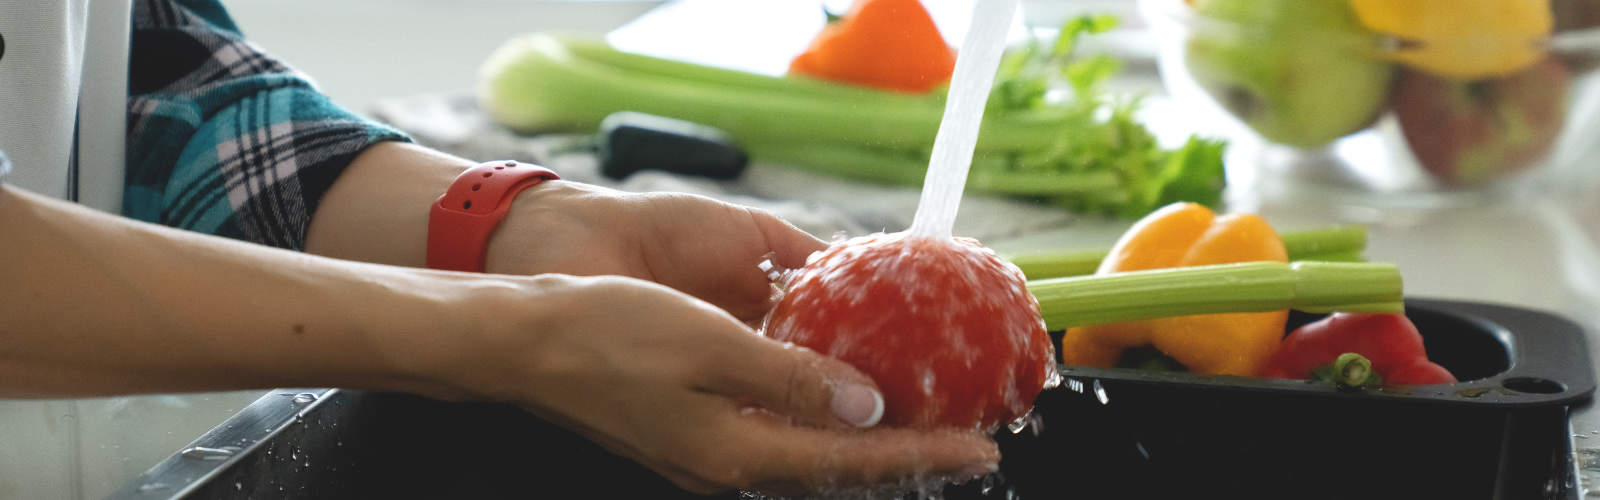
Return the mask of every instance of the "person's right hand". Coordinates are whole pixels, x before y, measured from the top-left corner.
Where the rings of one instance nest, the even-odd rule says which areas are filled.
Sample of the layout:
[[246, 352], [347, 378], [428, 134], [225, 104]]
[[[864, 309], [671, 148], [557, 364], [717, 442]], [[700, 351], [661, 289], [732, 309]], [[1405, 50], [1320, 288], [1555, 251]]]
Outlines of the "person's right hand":
[[455, 396], [513, 402], [644, 465], [689, 491], [708, 493], [739, 487], [784, 494], [835, 486], [868, 485], [920, 475], [955, 475], [973, 477], [995, 470], [999, 454], [992, 440], [975, 432], [870, 429], [882, 414], [883, 400], [870, 379], [840, 361], [762, 337], [719, 308], [663, 286], [630, 278], [547, 276], [511, 280], [512, 287], [479, 286], [472, 307], [484, 316], [452, 343], [467, 350], [435, 368]]

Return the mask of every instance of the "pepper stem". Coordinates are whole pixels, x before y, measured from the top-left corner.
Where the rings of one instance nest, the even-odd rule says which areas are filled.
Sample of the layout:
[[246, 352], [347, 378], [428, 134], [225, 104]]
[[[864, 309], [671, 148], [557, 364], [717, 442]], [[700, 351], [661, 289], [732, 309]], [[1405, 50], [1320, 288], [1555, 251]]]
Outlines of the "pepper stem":
[[1334, 382], [1340, 386], [1361, 387], [1369, 381], [1373, 373], [1371, 361], [1360, 354], [1353, 352], [1346, 352], [1338, 356], [1334, 363], [1332, 373]]

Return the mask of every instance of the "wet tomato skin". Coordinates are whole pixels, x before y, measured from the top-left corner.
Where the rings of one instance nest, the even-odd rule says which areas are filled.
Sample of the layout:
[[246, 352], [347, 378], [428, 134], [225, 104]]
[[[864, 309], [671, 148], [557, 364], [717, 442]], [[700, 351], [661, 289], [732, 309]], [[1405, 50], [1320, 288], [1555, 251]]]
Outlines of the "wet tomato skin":
[[874, 379], [886, 399], [883, 425], [924, 428], [945, 427], [989, 429], [1025, 416], [1050, 374], [1054, 353], [1035, 299], [1027, 290], [1023, 273], [971, 238], [941, 240], [899, 233], [880, 233], [833, 244], [792, 275], [783, 296], [766, 320], [765, 334], [777, 340], [791, 342], [843, 360]]

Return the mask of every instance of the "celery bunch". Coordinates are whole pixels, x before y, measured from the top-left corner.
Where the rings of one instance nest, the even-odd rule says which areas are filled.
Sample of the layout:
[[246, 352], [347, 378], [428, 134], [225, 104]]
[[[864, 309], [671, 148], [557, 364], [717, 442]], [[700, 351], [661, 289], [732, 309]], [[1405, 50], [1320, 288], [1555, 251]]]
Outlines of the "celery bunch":
[[[772, 77], [620, 52], [595, 39], [539, 33], [508, 42], [491, 56], [483, 71], [480, 96], [483, 106], [499, 123], [526, 132], [593, 132], [604, 117], [617, 111], [636, 111], [711, 125], [730, 133], [757, 160], [878, 183], [920, 185], [943, 110], [943, 94], [911, 95], [795, 77]], [[968, 185], [974, 191], [1050, 200], [1079, 211], [1137, 216], [1176, 200], [1216, 205], [1223, 184], [1222, 143], [1195, 138], [1176, 150], [1164, 150], [1133, 116], [1138, 100], [1108, 98], [1100, 85], [1119, 69], [1116, 60], [1101, 56], [1076, 58], [1073, 49], [1079, 36], [1108, 30], [1116, 21], [1107, 17], [1084, 17], [1068, 23], [1053, 44], [1038, 40], [1007, 52], [983, 124]]]

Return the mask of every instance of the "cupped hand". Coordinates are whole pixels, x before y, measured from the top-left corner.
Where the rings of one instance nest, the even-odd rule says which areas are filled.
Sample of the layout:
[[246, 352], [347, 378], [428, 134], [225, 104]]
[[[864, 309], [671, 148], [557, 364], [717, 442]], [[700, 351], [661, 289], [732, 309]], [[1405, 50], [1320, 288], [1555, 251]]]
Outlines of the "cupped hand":
[[773, 290], [767, 277], [757, 266], [770, 252], [777, 263], [788, 268], [803, 266], [807, 256], [827, 245], [764, 210], [726, 203], [699, 196], [675, 193], [628, 193], [580, 183], [549, 181], [522, 193], [489, 242], [486, 271], [495, 273], [516, 274], [560, 273], [585, 276], [619, 275], [657, 282], [705, 300], [746, 321], [757, 319], [769, 309]]
[[883, 415], [883, 401], [872, 381], [846, 364], [804, 349], [764, 338], [718, 307], [660, 285], [623, 277], [545, 276], [517, 280], [520, 285], [495, 289], [486, 305], [481, 293], [474, 307], [498, 311], [493, 321], [483, 321], [452, 343], [470, 349], [440, 371], [457, 396], [515, 402], [655, 471], [687, 490], [705, 493], [740, 487], [783, 494], [833, 487], [876, 484], [916, 476], [976, 476], [994, 470], [999, 454], [990, 438], [969, 432], [869, 428]]

